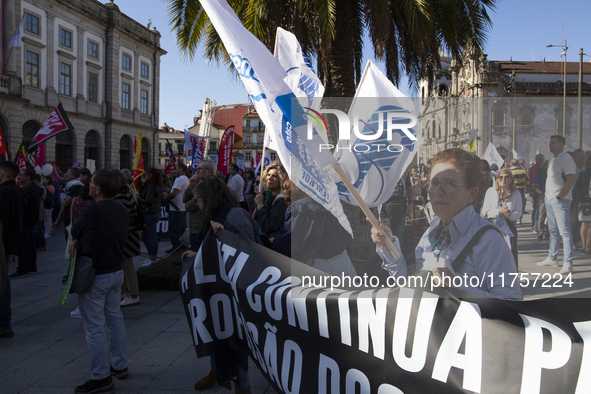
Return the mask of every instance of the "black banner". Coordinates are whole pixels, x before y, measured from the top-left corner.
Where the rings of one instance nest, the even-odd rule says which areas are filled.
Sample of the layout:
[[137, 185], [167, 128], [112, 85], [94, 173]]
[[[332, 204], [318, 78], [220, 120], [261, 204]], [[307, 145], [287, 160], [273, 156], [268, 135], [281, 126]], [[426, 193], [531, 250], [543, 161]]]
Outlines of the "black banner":
[[180, 282], [182, 298], [198, 357], [208, 356], [223, 350], [246, 346], [261, 371], [279, 393], [373, 393], [377, 394], [428, 393], [591, 393], [591, 346], [584, 347], [586, 341], [591, 343], [591, 301], [587, 298], [555, 298], [532, 301], [508, 301], [491, 298], [471, 299], [472, 293], [437, 288], [432, 291], [409, 288], [362, 290], [354, 291], [300, 286], [302, 275], [327, 275], [308, 266], [295, 262], [264, 247], [223, 230], [214, 235], [211, 231], [194, 261], [185, 261]]
[[161, 216], [160, 220], [157, 224], [156, 231], [158, 235], [159, 239], [166, 239], [170, 238], [169, 221], [169, 212], [167, 212], [165, 207], [163, 205], [161, 208]]

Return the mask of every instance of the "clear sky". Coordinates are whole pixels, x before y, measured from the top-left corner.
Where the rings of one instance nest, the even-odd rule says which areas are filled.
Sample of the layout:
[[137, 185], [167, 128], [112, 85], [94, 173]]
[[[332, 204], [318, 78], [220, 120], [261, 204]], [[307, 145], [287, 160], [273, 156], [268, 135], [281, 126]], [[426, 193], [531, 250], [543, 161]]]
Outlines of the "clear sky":
[[[549, 61], [560, 61], [561, 48], [546, 48], [548, 44], [561, 45], [566, 38], [568, 47], [567, 58], [569, 62], [579, 60], [579, 48], [584, 48], [585, 52], [591, 54], [591, 7], [588, 0], [565, 0], [561, 1], [539, 0], [500, 0], [495, 10], [491, 12], [493, 27], [489, 32], [485, 52], [490, 60], [505, 60], [540, 61], [543, 56]], [[161, 58], [160, 89], [160, 124], [166, 123], [179, 130], [191, 125], [193, 116], [198, 115], [203, 106], [206, 97], [215, 99], [218, 105], [247, 102], [247, 92], [240, 82], [236, 83], [224, 65], [207, 64], [203, 58], [201, 48], [197, 52], [197, 56], [191, 61], [182, 59], [169, 25], [167, 2], [162, 0], [115, 0], [121, 11], [145, 26], [151, 17], [152, 25], [162, 34], [161, 47], [169, 53]], [[407, 87], [407, 81], [403, 81], [398, 88], [408, 95], [414, 95]], [[367, 45], [364, 52], [374, 61], [371, 48]], [[591, 58], [586, 56], [583, 61], [588, 62]]]

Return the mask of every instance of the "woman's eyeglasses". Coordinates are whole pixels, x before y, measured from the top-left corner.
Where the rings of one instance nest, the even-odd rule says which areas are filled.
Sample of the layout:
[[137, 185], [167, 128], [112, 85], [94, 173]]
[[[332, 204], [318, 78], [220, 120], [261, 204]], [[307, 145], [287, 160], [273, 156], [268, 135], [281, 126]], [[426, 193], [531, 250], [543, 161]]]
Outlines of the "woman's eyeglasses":
[[499, 176], [498, 179], [501, 180], [509, 180], [514, 179], [510, 176]]
[[439, 181], [437, 180], [432, 180], [429, 187], [428, 192], [433, 193], [437, 190], [437, 189], [441, 184], [442, 191], [446, 194], [450, 194], [454, 192], [457, 186], [465, 186], [450, 180]]

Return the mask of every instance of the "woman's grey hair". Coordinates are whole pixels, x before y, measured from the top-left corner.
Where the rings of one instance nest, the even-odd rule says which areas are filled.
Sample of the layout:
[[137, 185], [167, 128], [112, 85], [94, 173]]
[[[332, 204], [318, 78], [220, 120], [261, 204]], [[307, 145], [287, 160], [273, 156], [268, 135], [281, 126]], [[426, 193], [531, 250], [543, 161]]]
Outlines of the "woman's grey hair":
[[123, 176], [123, 181], [127, 184], [131, 183], [132, 179], [132, 174], [130, 170], [125, 168], [120, 170]]
[[211, 171], [211, 175], [215, 175], [217, 171], [217, 164], [211, 160], [207, 159], [205, 159], [200, 161], [200, 164]]

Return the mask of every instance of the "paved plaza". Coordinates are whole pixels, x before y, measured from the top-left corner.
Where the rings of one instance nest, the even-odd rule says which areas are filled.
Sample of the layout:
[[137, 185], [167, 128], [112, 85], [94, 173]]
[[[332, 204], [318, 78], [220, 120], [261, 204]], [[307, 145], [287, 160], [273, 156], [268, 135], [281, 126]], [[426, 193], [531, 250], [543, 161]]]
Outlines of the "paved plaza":
[[[0, 339], [1, 393], [69, 393], [90, 378], [90, 361], [81, 320], [71, 318], [69, 314], [78, 304], [77, 296], [73, 294], [69, 296], [63, 308], [58, 308], [58, 300], [63, 288], [61, 281], [68, 267], [64, 256], [65, 242], [62, 228], [53, 231], [53, 237], [47, 239], [47, 251], [38, 253], [38, 274], [12, 281], [12, 326], [15, 336], [9, 339]], [[193, 384], [209, 372], [209, 358], [197, 359], [179, 293], [173, 291], [163, 292], [141, 291], [141, 305], [122, 308], [127, 331], [129, 379], [121, 381], [114, 380], [117, 393], [194, 393]], [[524, 216], [524, 224], [519, 225], [519, 270], [532, 280], [537, 274], [555, 274], [559, 269], [537, 267], [535, 263], [547, 257], [548, 241], [537, 241], [535, 234], [530, 232], [529, 213]], [[576, 250], [574, 260], [573, 287], [542, 287], [543, 281], [539, 280], [535, 288], [531, 284], [523, 289], [526, 300], [567, 294], [591, 288], [591, 257]], [[276, 393], [251, 360], [250, 369], [250, 380], [253, 393]], [[206, 393], [230, 393], [216, 385]], [[170, 242], [161, 242], [159, 251], [163, 251], [170, 246]], [[138, 268], [144, 257], [135, 257], [135, 263]], [[554, 281], [545, 284], [553, 285]]]

